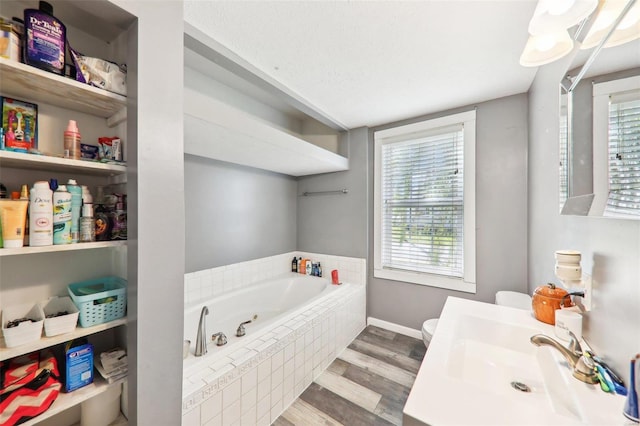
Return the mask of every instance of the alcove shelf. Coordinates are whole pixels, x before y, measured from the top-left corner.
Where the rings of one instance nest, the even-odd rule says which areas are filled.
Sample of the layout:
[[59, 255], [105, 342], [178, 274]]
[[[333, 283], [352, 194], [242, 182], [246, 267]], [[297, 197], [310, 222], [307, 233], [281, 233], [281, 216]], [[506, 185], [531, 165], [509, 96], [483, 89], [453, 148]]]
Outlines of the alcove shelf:
[[348, 159], [304, 140], [296, 135], [276, 127], [272, 124], [214, 98], [185, 87], [184, 94], [185, 133], [184, 144], [185, 153], [295, 176], [300, 176], [348, 170]]

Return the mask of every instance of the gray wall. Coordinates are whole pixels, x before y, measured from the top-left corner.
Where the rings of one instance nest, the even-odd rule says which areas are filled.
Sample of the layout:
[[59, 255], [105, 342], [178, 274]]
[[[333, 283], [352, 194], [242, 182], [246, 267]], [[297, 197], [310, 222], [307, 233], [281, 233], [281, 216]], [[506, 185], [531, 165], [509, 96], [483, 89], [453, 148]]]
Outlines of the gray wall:
[[298, 250], [318, 253], [365, 258], [368, 253], [368, 180], [369, 173], [368, 154], [368, 129], [361, 128], [346, 132], [340, 145], [348, 148], [349, 167], [347, 171], [298, 178], [298, 193], [347, 189], [348, 194], [338, 194], [298, 197], [298, 227], [297, 246]]
[[[472, 294], [401, 282], [373, 278], [371, 261], [369, 267], [368, 316], [380, 319], [418, 330], [426, 319], [438, 317], [448, 296], [453, 296], [493, 303], [497, 290], [527, 291], [527, 255], [527, 94], [521, 94], [477, 104], [476, 123], [476, 269], [477, 293]], [[390, 124], [373, 130], [397, 126], [471, 109], [469, 107]], [[373, 259], [373, 247], [370, 247], [369, 259]], [[373, 203], [369, 202], [369, 211], [372, 216]], [[373, 223], [369, 230], [373, 242]], [[371, 153], [370, 162], [372, 168], [373, 157]], [[373, 146], [372, 136], [369, 143]]]
[[[451, 295], [493, 302], [496, 290], [526, 291], [527, 200], [526, 196], [527, 96], [523, 94], [480, 104], [477, 110], [477, 248], [477, 272], [478, 294], [474, 295], [412, 284], [375, 279], [369, 274], [368, 300], [367, 307], [369, 316], [416, 329], [420, 329], [422, 321], [439, 315], [447, 296]], [[372, 271], [373, 211], [373, 133], [362, 127], [349, 133], [349, 171], [299, 179], [299, 192], [348, 188], [349, 195], [301, 197], [298, 202], [298, 249], [302, 250], [349, 256], [368, 257], [369, 271]], [[436, 117], [432, 115], [383, 126], [388, 127]]]
[[614, 368], [627, 377], [629, 373], [628, 362], [632, 355], [640, 352], [640, 221], [559, 215], [557, 207], [558, 191], [558, 83], [566, 68], [566, 64], [560, 62], [540, 67], [529, 93], [529, 290], [548, 281], [557, 281], [554, 275], [554, 251], [558, 249], [576, 249], [582, 252], [582, 269], [594, 277], [593, 310], [585, 315], [583, 335], [599, 354], [609, 359]]
[[296, 229], [297, 223], [296, 204], [297, 184], [294, 178], [279, 174], [190, 155], [184, 155], [185, 171], [184, 179], [185, 195], [185, 238], [187, 242], [185, 249], [185, 272], [191, 272], [296, 250]]

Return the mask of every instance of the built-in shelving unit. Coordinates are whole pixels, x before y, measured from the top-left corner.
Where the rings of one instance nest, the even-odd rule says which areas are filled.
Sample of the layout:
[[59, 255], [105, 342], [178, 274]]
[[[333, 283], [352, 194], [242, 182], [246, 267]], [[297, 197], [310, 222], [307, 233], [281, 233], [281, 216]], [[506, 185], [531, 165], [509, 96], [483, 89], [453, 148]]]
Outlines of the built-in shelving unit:
[[[104, 135], [126, 136], [127, 130], [127, 97], [120, 95], [18, 62], [0, 58], [0, 95], [38, 104], [38, 124], [39, 148], [44, 152], [57, 152], [62, 139], [62, 129], [69, 119], [76, 119], [81, 129], [89, 129], [82, 142], [95, 144], [92, 138]], [[66, 292], [66, 283], [108, 275], [127, 276], [126, 248], [128, 241], [100, 241], [96, 242], [36, 247], [0, 248], [0, 309], [22, 303], [36, 303]], [[41, 179], [76, 177], [79, 184], [88, 186], [95, 196], [95, 187], [121, 184], [127, 181], [128, 169], [126, 164], [72, 159], [0, 150], [1, 182], [12, 191]], [[93, 50], [122, 58], [127, 57], [127, 32], [133, 17], [107, 2], [98, 1], [87, 7], [81, 2], [67, 2], [52, 0], [53, 5], [68, 28], [83, 31], [90, 36], [79, 41], [82, 51], [88, 47], [89, 53]], [[89, 327], [77, 327], [69, 333], [41, 339], [9, 349], [0, 333], [0, 361], [63, 344], [72, 340], [89, 336], [97, 351], [125, 345], [127, 317]], [[96, 370], [93, 383], [69, 393], [61, 393], [48, 410], [23, 424], [30, 426], [42, 423], [67, 425], [79, 421], [80, 410], [67, 410], [120, 385], [127, 379], [108, 384]], [[30, 6], [19, 2], [7, 2], [3, 7], [3, 14], [19, 16], [22, 8]], [[101, 36], [98, 23], [115, 30], [107, 37]], [[127, 425], [127, 420], [121, 415], [112, 425]], [[94, 25], [84, 25], [86, 20], [93, 20]]]
[[12, 358], [72, 340], [78, 338], [83, 337], [126, 324], [126, 318], [116, 320], [86, 328], [78, 327], [72, 332], [50, 337], [43, 337], [37, 341], [11, 348], [7, 348], [5, 344], [4, 338], [0, 338], [0, 361]]

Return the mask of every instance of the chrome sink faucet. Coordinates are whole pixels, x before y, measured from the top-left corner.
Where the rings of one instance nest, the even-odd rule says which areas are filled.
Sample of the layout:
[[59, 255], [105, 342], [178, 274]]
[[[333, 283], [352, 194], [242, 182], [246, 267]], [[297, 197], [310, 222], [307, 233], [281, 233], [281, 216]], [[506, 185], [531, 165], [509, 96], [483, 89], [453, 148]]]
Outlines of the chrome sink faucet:
[[196, 357], [201, 356], [207, 353], [207, 344], [206, 321], [206, 317], [209, 313], [207, 306], [203, 306], [200, 317], [197, 334], [195, 352], [194, 354]]
[[599, 382], [594, 370], [594, 364], [592, 360], [584, 355], [581, 347], [575, 335], [569, 331], [571, 339], [568, 348], [555, 340], [545, 335], [539, 334], [535, 335], [530, 338], [531, 343], [537, 346], [541, 346], [546, 345], [551, 346], [558, 350], [564, 357], [573, 371], [573, 376], [584, 383], [595, 384]]

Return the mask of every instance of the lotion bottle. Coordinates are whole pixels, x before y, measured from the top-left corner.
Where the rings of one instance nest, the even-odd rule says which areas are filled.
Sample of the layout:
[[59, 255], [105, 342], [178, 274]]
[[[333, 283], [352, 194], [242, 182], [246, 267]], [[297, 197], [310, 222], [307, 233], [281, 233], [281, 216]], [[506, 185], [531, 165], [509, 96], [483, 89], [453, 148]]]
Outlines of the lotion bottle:
[[81, 159], [81, 136], [75, 120], [69, 120], [67, 128], [64, 132], [64, 153], [66, 158], [77, 159]]

